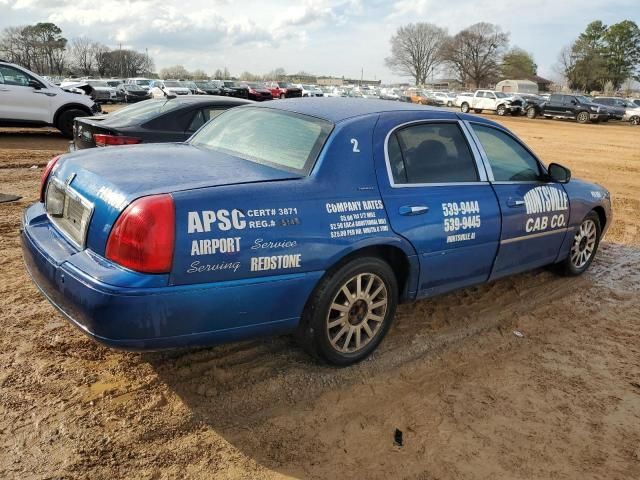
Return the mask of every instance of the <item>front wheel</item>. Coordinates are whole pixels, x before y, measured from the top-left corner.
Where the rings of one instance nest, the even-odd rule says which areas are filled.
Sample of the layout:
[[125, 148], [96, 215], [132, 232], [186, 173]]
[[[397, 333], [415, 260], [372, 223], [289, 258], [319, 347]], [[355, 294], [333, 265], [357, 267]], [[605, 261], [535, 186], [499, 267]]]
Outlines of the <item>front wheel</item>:
[[561, 274], [568, 276], [576, 276], [584, 273], [593, 261], [599, 245], [601, 234], [601, 230], [600, 219], [596, 212], [591, 211], [583, 220], [575, 234], [569, 254], [565, 260], [559, 264]]
[[59, 117], [56, 125], [63, 135], [68, 138], [73, 138], [73, 129], [74, 119], [77, 117], [83, 117], [88, 115], [87, 113], [81, 110], [76, 109], [72, 109], [63, 112]]
[[284, 99], [286, 98], [284, 93], [281, 93], [280, 95], [280, 99]]
[[527, 109], [526, 114], [527, 118], [531, 119], [535, 119], [537, 117], [537, 113], [535, 107], [531, 107]]
[[501, 105], [497, 107], [497, 115], [502, 116], [504, 116], [506, 112], [506, 107], [503, 105]]
[[396, 277], [388, 263], [376, 257], [362, 257], [351, 261], [323, 278], [310, 299], [305, 309], [298, 334], [299, 340], [308, 352], [326, 362], [338, 366], [347, 366], [363, 360], [375, 350], [390, 328], [397, 304], [398, 290]]
[[584, 111], [577, 114], [576, 121], [579, 123], [584, 124], [588, 122], [589, 120], [589, 113]]
[[634, 116], [630, 118], [630, 124], [635, 126], [640, 125], [640, 116]]

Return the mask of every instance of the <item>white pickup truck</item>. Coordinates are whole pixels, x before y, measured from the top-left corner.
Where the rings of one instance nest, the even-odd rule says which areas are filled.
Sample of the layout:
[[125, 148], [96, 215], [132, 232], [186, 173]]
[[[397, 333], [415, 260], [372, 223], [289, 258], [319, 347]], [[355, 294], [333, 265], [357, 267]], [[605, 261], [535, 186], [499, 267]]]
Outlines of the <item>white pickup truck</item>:
[[466, 113], [473, 109], [476, 113], [480, 113], [484, 110], [491, 110], [502, 116], [508, 113], [514, 115], [518, 115], [522, 114], [523, 100], [516, 96], [510, 96], [502, 92], [497, 92], [489, 90], [477, 90], [472, 97], [464, 97], [460, 104], [461, 112]]

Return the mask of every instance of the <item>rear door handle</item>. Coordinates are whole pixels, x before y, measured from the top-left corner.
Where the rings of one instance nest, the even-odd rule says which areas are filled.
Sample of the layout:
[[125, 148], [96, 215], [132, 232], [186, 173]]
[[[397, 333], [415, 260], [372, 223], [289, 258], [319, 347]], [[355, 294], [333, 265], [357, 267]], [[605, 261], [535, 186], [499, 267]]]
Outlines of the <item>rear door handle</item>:
[[509, 207], [514, 208], [521, 207], [525, 205], [525, 201], [521, 199], [510, 199], [512, 198], [508, 199], [507, 204]]
[[416, 206], [402, 206], [399, 208], [399, 212], [401, 215], [408, 216], [418, 215], [428, 213], [429, 207], [422, 205], [418, 205]]

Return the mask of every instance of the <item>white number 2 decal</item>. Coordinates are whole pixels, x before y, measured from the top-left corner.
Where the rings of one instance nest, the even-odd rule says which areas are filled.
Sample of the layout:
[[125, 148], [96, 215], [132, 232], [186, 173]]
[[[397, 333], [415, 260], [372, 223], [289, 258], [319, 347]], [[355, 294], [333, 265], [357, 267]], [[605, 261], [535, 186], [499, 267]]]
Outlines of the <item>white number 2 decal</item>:
[[360, 153], [360, 151], [358, 147], [359, 144], [357, 139], [353, 138], [350, 141], [353, 146], [353, 152], [356, 153]]

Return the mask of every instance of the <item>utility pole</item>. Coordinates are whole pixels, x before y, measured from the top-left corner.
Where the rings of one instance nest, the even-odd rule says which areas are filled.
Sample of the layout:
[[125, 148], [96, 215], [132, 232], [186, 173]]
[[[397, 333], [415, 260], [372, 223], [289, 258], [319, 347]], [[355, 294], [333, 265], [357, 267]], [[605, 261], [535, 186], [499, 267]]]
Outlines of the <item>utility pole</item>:
[[122, 79], [123, 75], [123, 66], [122, 47], [122, 43], [120, 43], [119, 46], [119, 54], [120, 72], [120, 76]]

